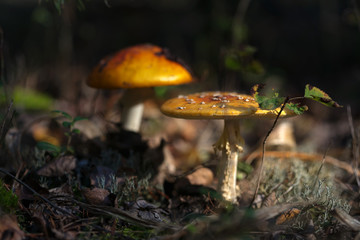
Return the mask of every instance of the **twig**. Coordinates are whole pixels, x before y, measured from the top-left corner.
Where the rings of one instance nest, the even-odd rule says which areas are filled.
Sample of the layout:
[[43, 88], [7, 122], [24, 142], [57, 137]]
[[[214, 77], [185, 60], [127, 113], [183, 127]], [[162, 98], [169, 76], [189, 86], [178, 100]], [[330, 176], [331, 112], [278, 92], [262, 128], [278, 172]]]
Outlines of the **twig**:
[[260, 166], [258, 176], [255, 192], [253, 198], [249, 207], [251, 207], [253, 204], [256, 198], [260, 186], [261, 178], [263, 167], [264, 160], [265, 154], [265, 145], [268, 138], [275, 127], [278, 120], [288, 101], [289, 101], [289, 97], [286, 97], [280, 110], [272, 126], [268, 132], [267, 133], [263, 141], [262, 146], [262, 153]]
[[2, 168], [0, 168], [0, 172], [9, 176], [16, 181], [25, 187], [29, 190], [36, 196], [37, 196], [45, 202], [47, 203], [54, 208], [59, 211], [69, 215], [71, 216], [75, 216], [69, 212], [68, 211], [61, 208], [55, 205], [50, 201], [49, 200], [38, 193], [32, 188], [21, 180], [16, 177], [10, 173], [6, 170]]
[[[353, 165], [352, 163], [353, 168], [357, 170], [358, 169], [359, 157], [359, 136], [360, 135], [356, 134], [353, 122], [351, 110], [351, 108], [348, 104], [347, 109], [347, 113], [349, 125], [352, 137], [352, 145], [353, 161]], [[359, 177], [356, 170], [355, 172], [354, 170], [354, 174], [358, 187], [360, 187], [360, 182]]]

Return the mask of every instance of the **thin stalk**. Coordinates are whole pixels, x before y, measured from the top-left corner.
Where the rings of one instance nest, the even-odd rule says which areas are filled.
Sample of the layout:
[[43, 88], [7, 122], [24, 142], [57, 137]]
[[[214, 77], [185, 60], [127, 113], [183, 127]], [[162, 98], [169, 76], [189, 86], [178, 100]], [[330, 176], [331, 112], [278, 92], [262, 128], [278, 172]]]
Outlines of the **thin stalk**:
[[262, 153], [260, 166], [256, 186], [255, 192], [253, 198], [249, 207], [251, 207], [253, 204], [255, 200], [259, 190], [260, 185], [263, 166], [265, 155], [265, 148], [266, 142], [271, 133], [275, 127], [278, 120], [281, 114], [284, 109], [290, 98], [288, 97], [286, 97], [278, 114], [271, 128], [267, 133], [263, 141], [262, 146]]

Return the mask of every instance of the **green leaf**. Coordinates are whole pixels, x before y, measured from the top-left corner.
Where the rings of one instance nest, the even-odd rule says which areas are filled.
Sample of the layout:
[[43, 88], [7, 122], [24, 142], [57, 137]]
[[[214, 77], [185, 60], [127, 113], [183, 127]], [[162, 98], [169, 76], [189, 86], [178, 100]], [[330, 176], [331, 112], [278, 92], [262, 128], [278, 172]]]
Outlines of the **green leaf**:
[[88, 120], [88, 118], [79, 116], [78, 116], [73, 119], [73, 123], [77, 122], [78, 121], [84, 120]]
[[61, 123], [63, 124], [62, 125], [66, 128], [70, 128], [73, 124], [72, 122], [65, 121]]
[[292, 110], [295, 114], [299, 115], [303, 113], [308, 110], [308, 107], [305, 105], [300, 106], [300, 104], [298, 103], [287, 103], [286, 106], [287, 109]]
[[40, 150], [44, 150], [50, 152], [58, 153], [62, 150], [61, 149], [60, 147], [47, 142], [38, 142], [36, 145], [36, 147], [40, 149]]
[[260, 108], [266, 110], [272, 110], [277, 108], [281, 106], [285, 99], [285, 97], [280, 97], [273, 95], [275, 96], [270, 97], [262, 96], [258, 95], [255, 99], [258, 103]]
[[57, 10], [59, 14], [61, 14], [64, 3], [64, 0], [54, 0], [54, 5]]
[[77, 8], [81, 11], [85, 10], [85, 5], [83, 1], [81, 0], [77, 0]]
[[54, 110], [51, 112], [56, 113], [58, 113], [62, 115], [66, 118], [70, 120], [72, 120], [71, 114], [70, 116], [68, 113], [67, 113], [63, 111], [58, 110]]
[[77, 134], [81, 133], [80, 132], [80, 130], [75, 128], [76, 129], [74, 129], [70, 132]]
[[320, 89], [309, 84], [307, 84], [305, 88], [305, 92], [304, 97], [307, 98], [314, 100], [329, 107], [342, 107], [342, 106], [338, 104], [338, 103], [331, 99], [331, 97], [326, 93]]
[[244, 45], [237, 48], [228, 49], [225, 54], [224, 59], [224, 64], [227, 69], [240, 72], [247, 74], [262, 74], [264, 71], [262, 64], [258, 61], [254, 59], [254, 53], [256, 52], [256, 48], [253, 47], [248, 45]]
[[[35, 90], [22, 88], [20, 87], [16, 87], [13, 89], [12, 96], [15, 108], [19, 108], [32, 111], [38, 111], [47, 110], [51, 109], [54, 101], [54, 99], [49, 96], [48, 95]], [[3, 92], [3, 88], [1, 88], [0, 91], [0, 103], [2, 103], [6, 102], [6, 98]]]
[[69, 153], [74, 154], [75, 153], [75, 149], [71, 146], [68, 146], [64, 152], [67, 151]]
[[285, 100], [285, 97], [279, 97], [279, 94], [276, 92], [273, 93], [272, 96], [267, 96], [259, 95], [259, 91], [265, 86], [262, 84], [256, 84], [256, 85], [252, 87], [251, 92], [252, 96], [254, 97], [256, 102], [258, 103], [260, 108], [263, 109], [268, 110], [272, 110], [277, 108], [281, 106]]

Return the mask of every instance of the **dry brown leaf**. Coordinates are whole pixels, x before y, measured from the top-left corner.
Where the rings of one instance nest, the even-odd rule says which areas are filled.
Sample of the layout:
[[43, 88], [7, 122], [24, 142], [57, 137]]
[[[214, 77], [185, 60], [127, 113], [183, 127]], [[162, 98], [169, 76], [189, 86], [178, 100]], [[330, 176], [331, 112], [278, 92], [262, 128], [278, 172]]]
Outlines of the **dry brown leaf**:
[[110, 193], [108, 190], [100, 188], [95, 188], [91, 189], [87, 188], [84, 188], [82, 191], [83, 196], [84, 196], [89, 203], [95, 205], [104, 205], [109, 206], [113, 205], [113, 201], [111, 199]]
[[57, 158], [53, 161], [47, 164], [38, 170], [37, 173], [39, 175], [49, 177], [57, 176], [61, 176], [72, 171], [72, 170], [76, 168], [76, 164], [77, 160], [74, 156], [62, 156]]
[[201, 185], [208, 186], [212, 183], [214, 179], [214, 175], [212, 171], [208, 168], [200, 168], [195, 171], [187, 176], [186, 177], [192, 185]]
[[302, 211], [296, 208], [291, 208], [293, 209], [290, 209], [285, 212], [279, 216], [276, 220], [276, 225], [280, 225], [285, 223], [289, 221], [298, 215], [298, 214]]
[[17, 221], [15, 216], [7, 215], [4, 215], [0, 216], [0, 239], [13, 240], [19, 240], [24, 238], [25, 236], [24, 232], [19, 228]]

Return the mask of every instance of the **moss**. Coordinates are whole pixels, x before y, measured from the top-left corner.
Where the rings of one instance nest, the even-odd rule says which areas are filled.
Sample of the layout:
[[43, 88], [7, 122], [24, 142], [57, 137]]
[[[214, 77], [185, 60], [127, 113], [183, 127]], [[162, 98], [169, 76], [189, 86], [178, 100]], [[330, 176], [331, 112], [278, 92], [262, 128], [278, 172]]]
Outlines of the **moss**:
[[0, 178], [0, 209], [5, 212], [8, 213], [13, 213], [17, 210], [18, 206], [18, 197], [10, 191], [5, 188], [4, 183], [3, 183]]
[[329, 166], [324, 165], [319, 172], [322, 163], [318, 162], [305, 162], [294, 159], [279, 164], [279, 159], [267, 159], [264, 168], [264, 175], [260, 188], [260, 192], [266, 196], [275, 191], [277, 203], [302, 202], [306, 202], [310, 204], [303, 208], [289, 227], [295, 230], [305, 229], [312, 220], [316, 235], [319, 236], [331, 228], [335, 229], [338, 224], [336, 220], [331, 213], [335, 208], [339, 208], [349, 213], [351, 207], [346, 200], [341, 198], [341, 188], [337, 187], [335, 182], [337, 171]]

